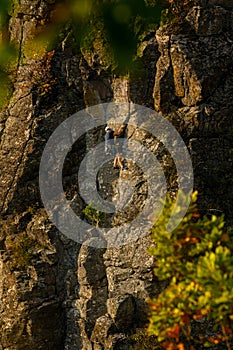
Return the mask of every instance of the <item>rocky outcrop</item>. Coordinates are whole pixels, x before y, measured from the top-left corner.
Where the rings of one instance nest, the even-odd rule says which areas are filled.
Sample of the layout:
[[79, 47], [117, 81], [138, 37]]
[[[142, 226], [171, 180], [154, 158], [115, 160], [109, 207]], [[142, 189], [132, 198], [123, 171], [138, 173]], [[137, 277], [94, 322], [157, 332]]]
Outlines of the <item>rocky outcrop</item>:
[[232, 21], [232, 5], [230, 1], [210, 1], [206, 4], [192, 7], [186, 17], [189, 27], [186, 33], [182, 30], [173, 35], [168, 28], [161, 28], [157, 31], [156, 35], [161, 55], [157, 64], [157, 71], [153, 95], [156, 109], [169, 116], [189, 145], [193, 161], [195, 177], [195, 186], [200, 192], [202, 206], [211, 209], [226, 213], [228, 219], [232, 222], [231, 199], [227, 193], [231, 191], [233, 183], [229, 175], [232, 171], [232, 147], [231, 143], [232, 133], [232, 84], [233, 80], [232, 49], [233, 40]]
[[[24, 0], [12, 9], [9, 25], [9, 36], [19, 47], [19, 55], [16, 67], [17, 76], [14, 85], [14, 93], [6, 110], [1, 112], [1, 189], [2, 206], [0, 247], [1, 257], [0, 269], [1, 323], [0, 349], [8, 350], [29, 349], [75, 349], [86, 350], [129, 349], [129, 336], [145, 324], [147, 311], [146, 298], [157, 294], [161, 287], [154, 279], [152, 270], [153, 262], [147, 251], [151, 243], [149, 234], [134, 242], [118, 248], [94, 249], [93, 242], [96, 238], [92, 237], [82, 246], [59, 233], [49, 220], [41, 202], [38, 183], [38, 172], [41, 155], [46, 142], [53, 131], [66, 118], [87, 106], [110, 101], [129, 101], [154, 108], [165, 115], [174, 124], [185, 140], [191, 152], [195, 175], [195, 187], [199, 190], [202, 207], [226, 212], [227, 218], [231, 222], [232, 165], [232, 95], [233, 91], [232, 60], [233, 37], [232, 26], [233, 10], [230, 0], [213, 0], [196, 4], [186, 16], [187, 32], [178, 31], [173, 35], [167, 26], [145, 36], [138, 49], [138, 60], [142, 70], [128, 77], [113, 76], [100, 60], [97, 50], [88, 58], [76, 48], [74, 36], [68, 28], [53, 51], [35, 58], [28, 42], [43, 26], [53, 13], [54, 1], [29, 1]], [[102, 171], [102, 177], [107, 174], [107, 180], [102, 186], [103, 197], [114, 198], [116, 185], [119, 180], [131, 180], [135, 191], [131, 209], [114, 218], [115, 225], [134, 216], [134, 208], [142, 205], [147, 192], [145, 179], [136, 167], [123, 174], [111, 169], [110, 163]], [[103, 130], [95, 130], [92, 135], [85, 135], [74, 145], [66, 160], [63, 172], [66, 195], [69, 200], [73, 199], [77, 189], [77, 168], [85, 152], [92, 144], [103, 140]], [[156, 141], [139, 132], [133, 136], [151, 150], [158, 150]], [[82, 215], [83, 201], [78, 198], [74, 208]], [[41, 71], [45, 78], [41, 82], [36, 72]], [[167, 155], [161, 151], [160, 158], [161, 163]], [[47, 78], [50, 82], [48, 92], [45, 85]], [[170, 184], [170, 190], [174, 191], [175, 184]]]
[[[145, 300], [157, 286], [152, 286], [153, 275], [150, 267], [153, 261], [146, 253], [151, 240], [145, 239], [122, 249], [96, 249], [83, 245], [80, 250], [80, 245], [59, 234], [49, 221], [41, 203], [38, 182], [39, 163], [44, 146], [53, 130], [65, 119], [85, 106], [110, 101], [114, 98], [119, 101], [127, 101], [129, 94], [129, 82], [123, 78], [112, 78], [108, 71], [98, 62], [98, 56], [93, 55], [89, 61], [76, 50], [72, 33], [68, 31], [54, 51], [35, 58], [30, 48], [30, 40], [40, 29], [42, 18], [46, 21], [53, 11], [53, 5], [35, 1], [31, 3], [23, 2], [12, 10], [9, 28], [10, 39], [15, 42], [19, 49], [16, 80], [14, 84], [14, 93], [7, 108], [2, 114], [1, 162], [2, 166], [1, 179], [2, 216], [1, 253], [1, 323], [0, 349], [80, 349], [119, 348], [127, 343], [126, 334], [132, 333], [136, 326], [142, 324], [145, 319], [146, 305]], [[77, 179], [77, 160], [81, 160], [93, 137], [87, 136], [75, 144], [64, 167], [64, 184], [69, 200], [73, 196]], [[108, 169], [113, 180], [117, 180], [119, 174]], [[84, 203], [76, 201], [76, 209], [82, 210]], [[101, 133], [94, 135], [94, 141], [103, 137]], [[50, 83], [49, 90], [45, 90], [44, 83]], [[149, 70], [147, 76], [151, 91], [153, 85], [149, 81]], [[39, 79], [39, 73], [43, 74], [43, 80]]]

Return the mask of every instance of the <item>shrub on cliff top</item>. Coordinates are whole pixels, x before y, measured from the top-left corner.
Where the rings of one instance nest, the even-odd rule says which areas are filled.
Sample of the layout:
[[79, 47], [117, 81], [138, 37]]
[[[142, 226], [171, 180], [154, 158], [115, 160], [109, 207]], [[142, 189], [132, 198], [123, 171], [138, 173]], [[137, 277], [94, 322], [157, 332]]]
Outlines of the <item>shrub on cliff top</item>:
[[196, 204], [197, 194], [194, 193], [192, 202], [186, 215], [178, 227], [170, 233], [166, 229], [166, 225], [170, 216], [172, 205], [170, 199], [166, 202], [163, 215], [159, 219], [154, 227], [152, 237], [156, 244], [149, 252], [156, 257], [154, 272], [159, 280], [167, 280], [166, 287], [157, 298], [149, 301], [151, 311], [148, 330], [150, 334], [156, 335], [164, 348], [169, 350], [198, 349], [211, 346], [231, 350], [233, 314], [233, 252], [232, 232], [225, 228], [223, 216], [201, 217]]

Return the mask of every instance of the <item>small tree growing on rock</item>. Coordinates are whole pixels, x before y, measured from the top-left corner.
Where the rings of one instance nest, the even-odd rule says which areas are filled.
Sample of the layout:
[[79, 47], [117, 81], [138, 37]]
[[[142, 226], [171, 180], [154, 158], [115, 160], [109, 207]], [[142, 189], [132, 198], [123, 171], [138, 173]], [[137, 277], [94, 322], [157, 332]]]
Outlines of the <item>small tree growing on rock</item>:
[[93, 208], [93, 202], [92, 202], [88, 205], [87, 205], [83, 211], [84, 215], [89, 219], [90, 219], [93, 224], [95, 224], [96, 228], [98, 228], [100, 224], [104, 224], [106, 221], [106, 213], [105, 213], [100, 210]]

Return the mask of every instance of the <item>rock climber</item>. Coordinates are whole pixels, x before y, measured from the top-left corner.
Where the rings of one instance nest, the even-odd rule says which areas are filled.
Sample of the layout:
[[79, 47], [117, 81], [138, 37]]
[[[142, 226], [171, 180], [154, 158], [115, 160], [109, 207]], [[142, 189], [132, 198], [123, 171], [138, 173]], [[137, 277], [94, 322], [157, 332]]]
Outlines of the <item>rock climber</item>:
[[117, 142], [117, 141], [117, 138], [115, 143], [114, 140], [115, 137], [119, 138], [124, 136], [124, 132], [126, 127], [126, 125], [122, 124], [119, 129], [115, 131], [108, 126], [106, 126], [105, 130], [106, 134], [105, 135], [105, 151], [107, 154], [111, 154], [115, 156], [113, 165], [114, 169], [117, 169], [119, 164], [121, 170], [126, 170], [127, 168], [123, 166], [122, 157], [122, 143]]

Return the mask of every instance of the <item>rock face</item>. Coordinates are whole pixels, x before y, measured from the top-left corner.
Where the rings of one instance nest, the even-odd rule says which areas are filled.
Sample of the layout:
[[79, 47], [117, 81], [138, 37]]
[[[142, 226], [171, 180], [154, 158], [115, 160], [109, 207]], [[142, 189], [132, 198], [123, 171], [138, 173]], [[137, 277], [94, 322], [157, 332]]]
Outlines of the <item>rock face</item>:
[[[24, 1], [12, 8], [9, 26], [9, 37], [19, 48], [20, 53], [16, 67], [17, 74], [12, 97], [7, 108], [1, 112], [1, 204], [2, 208], [0, 246], [1, 257], [0, 264], [1, 327], [0, 348], [5, 350], [46, 349], [86, 350], [129, 349], [128, 336], [145, 324], [147, 308], [145, 298], [158, 294], [161, 287], [154, 279], [152, 271], [153, 260], [146, 251], [151, 244], [149, 234], [132, 243], [118, 248], [96, 249], [92, 247], [94, 236], [81, 246], [59, 233], [49, 220], [40, 199], [38, 180], [39, 163], [43, 149], [50, 135], [61, 122], [71, 115], [87, 106], [110, 101], [129, 101], [151, 107], [166, 115], [182, 135], [191, 152], [195, 177], [195, 188], [199, 189], [201, 205], [208, 210], [225, 211], [228, 220], [232, 223], [231, 196], [233, 184], [231, 176], [233, 163], [232, 153], [233, 79], [233, 29], [232, 25], [233, 11], [232, 1], [217, 0], [195, 4], [186, 17], [188, 31], [172, 34], [166, 26], [149, 35], [141, 42], [139, 59], [143, 68], [141, 74], [129, 77], [114, 77], [98, 60], [98, 50], [89, 60], [75, 49], [73, 33], [67, 30], [54, 51], [34, 57], [28, 41], [53, 14], [54, 1]], [[65, 163], [63, 174], [67, 198], [72, 199], [76, 190], [77, 178], [77, 167], [86, 151], [95, 142], [103, 141], [103, 131], [96, 130], [93, 141], [88, 134], [75, 143]], [[128, 176], [133, 181], [136, 192], [135, 205], [146, 196], [145, 183], [140, 172], [134, 171], [124, 176], [117, 172], [113, 173], [109, 163], [104, 172], [108, 174], [107, 189], [110, 194], [115, 192], [113, 183]], [[153, 151], [156, 147], [156, 142], [140, 133], [134, 137]], [[74, 207], [81, 213], [84, 203], [78, 199]], [[128, 212], [126, 217], [115, 217], [116, 226], [121, 220], [129, 218], [132, 213]], [[44, 80], [39, 80], [36, 72], [42, 72]], [[48, 92], [45, 85], [49, 79], [50, 84]]]
[[[159, 29], [156, 34], [161, 55], [157, 64], [157, 71], [153, 95], [156, 108], [164, 113], [169, 115], [189, 145], [193, 161], [195, 177], [195, 186], [199, 191], [202, 198], [201, 205], [227, 213], [228, 218], [232, 220], [230, 199], [227, 195], [228, 190], [232, 188], [232, 181], [228, 175], [232, 170], [232, 144], [231, 140], [232, 130], [232, 104], [231, 100], [232, 90], [232, 19], [232, 4], [228, 2], [209, 2], [209, 6], [194, 6], [187, 15], [186, 19], [190, 26], [188, 33], [170, 34], [163, 28]], [[223, 197], [227, 198], [224, 203]]]

